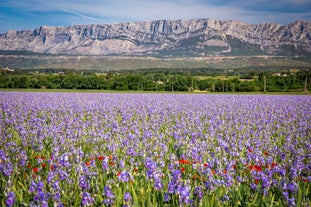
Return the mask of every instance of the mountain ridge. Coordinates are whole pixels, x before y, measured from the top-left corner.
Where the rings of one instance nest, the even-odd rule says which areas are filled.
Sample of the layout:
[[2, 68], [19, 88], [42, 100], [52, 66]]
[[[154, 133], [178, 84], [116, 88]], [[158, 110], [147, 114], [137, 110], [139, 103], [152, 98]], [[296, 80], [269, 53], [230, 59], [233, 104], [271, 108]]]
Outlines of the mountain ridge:
[[28, 51], [40, 53], [78, 55], [108, 55], [143, 56], [147, 55], [161, 57], [195, 57], [236, 55], [236, 56], [259, 55], [284, 56], [295, 56], [311, 58], [311, 23], [306, 21], [298, 20], [289, 24], [281, 25], [274, 23], [269, 23], [249, 24], [244, 22], [233, 20], [219, 20], [205, 18], [201, 19], [173, 20], [162, 20], [118, 23], [108, 24], [75, 25], [69, 26], [42, 26], [33, 30], [9, 31], [0, 35], [0, 50], [7, 50]]

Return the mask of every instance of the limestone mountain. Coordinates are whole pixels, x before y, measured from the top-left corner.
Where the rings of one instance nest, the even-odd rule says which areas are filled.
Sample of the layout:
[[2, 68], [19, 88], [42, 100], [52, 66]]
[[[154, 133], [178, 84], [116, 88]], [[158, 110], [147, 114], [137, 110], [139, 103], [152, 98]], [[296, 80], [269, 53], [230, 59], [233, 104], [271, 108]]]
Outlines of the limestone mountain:
[[311, 58], [311, 22], [298, 21], [285, 25], [281, 25], [273, 23], [249, 24], [243, 22], [230, 20], [226, 21], [222, 21], [211, 19], [191, 19], [189, 20], [165, 20], [111, 24], [81, 25], [53, 27], [55, 26], [43, 26], [34, 30], [10, 31], [0, 35], [0, 50], [5, 50], [28, 51], [40, 53], [82, 55], [146, 55], [160, 57], [181, 57], [185, 56], [196, 57], [220, 55], [224, 56], [257, 55], [286, 56], [297, 56]]

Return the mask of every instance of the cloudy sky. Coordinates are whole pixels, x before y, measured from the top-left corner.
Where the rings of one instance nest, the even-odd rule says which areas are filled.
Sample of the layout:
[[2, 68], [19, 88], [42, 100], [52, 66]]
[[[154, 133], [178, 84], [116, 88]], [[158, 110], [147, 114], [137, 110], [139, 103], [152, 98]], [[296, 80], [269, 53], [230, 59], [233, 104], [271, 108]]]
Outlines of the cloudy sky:
[[10, 30], [34, 29], [42, 25], [55, 26], [64, 26], [78, 24], [100, 24], [115, 23], [133, 21], [147, 21], [163, 19], [180, 19], [203, 18], [211, 18], [221, 20], [240, 20], [248, 23], [273, 22], [280, 24], [284, 24], [299, 20], [311, 21], [311, 0], [0, 0], [0, 34]]

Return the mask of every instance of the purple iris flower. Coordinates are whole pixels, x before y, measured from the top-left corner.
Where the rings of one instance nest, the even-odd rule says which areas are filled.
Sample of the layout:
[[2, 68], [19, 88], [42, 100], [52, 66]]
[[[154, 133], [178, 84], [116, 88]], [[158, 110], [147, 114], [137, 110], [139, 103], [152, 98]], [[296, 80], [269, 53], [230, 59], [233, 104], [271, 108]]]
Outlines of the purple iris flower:
[[6, 202], [5, 202], [7, 207], [12, 207], [14, 205], [15, 201], [15, 193], [11, 191], [11, 192], [8, 193], [7, 197]]
[[115, 198], [115, 196], [110, 187], [109, 186], [105, 186], [104, 189], [104, 193], [107, 197], [111, 199]]
[[124, 200], [127, 204], [128, 203], [132, 202], [132, 197], [130, 193], [128, 192], [127, 191], [124, 195]]
[[83, 192], [82, 197], [82, 203], [81, 201], [82, 205], [92, 205], [94, 201], [95, 200], [91, 197], [90, 193], [86, 192]]
[[119, 176], [119, 180], [123, 182], [127, 182], [130, 181], [130, 174], [126, 171], [125, 170], [121, 172]]

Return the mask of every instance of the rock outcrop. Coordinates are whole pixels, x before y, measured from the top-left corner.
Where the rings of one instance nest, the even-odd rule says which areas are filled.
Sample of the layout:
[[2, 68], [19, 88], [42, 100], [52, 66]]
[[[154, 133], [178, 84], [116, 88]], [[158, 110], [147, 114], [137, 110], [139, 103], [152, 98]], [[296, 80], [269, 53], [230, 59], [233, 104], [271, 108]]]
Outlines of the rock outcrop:
[[311, 57], [311, 22], [298, 21], [284, 25], [279, 25], [274, 23], [250, 24], [238, 21], [222, 21], [211, 19], [192, 19], [190, 20], [162, 20], [146, 22], [133, 22], [114, 24], [90, 25], [78, 25], [63, 27], [43, 26], [32, 31], [28, 30], [18, 31], [10, 31], [0, 35], [0, 50], [8, 50], [29, 51], [41, 53], [60, 54], [95, 55], [133, 55], [170, 56], [174, 57], [183, 56], [235, 55], [258, 55], [263, 54], [285, 56], [296, 56]]

